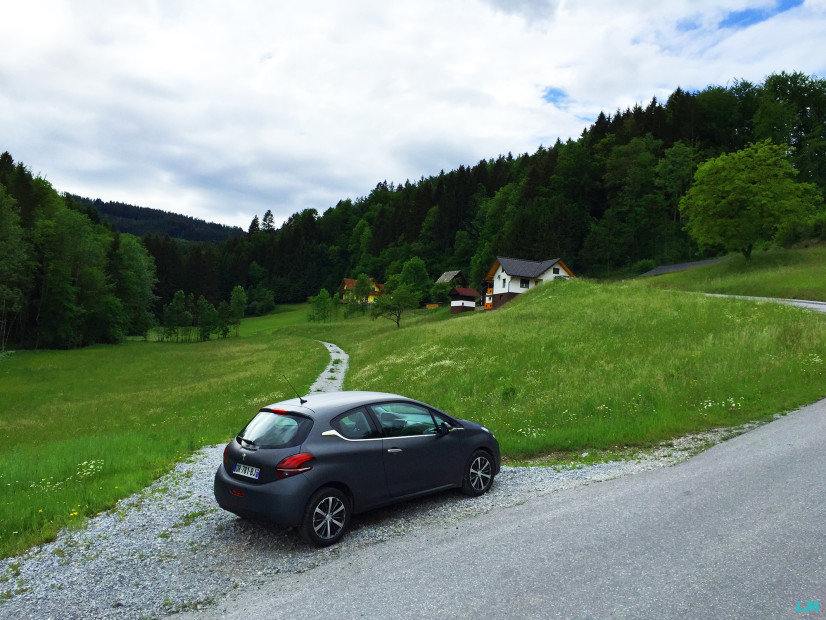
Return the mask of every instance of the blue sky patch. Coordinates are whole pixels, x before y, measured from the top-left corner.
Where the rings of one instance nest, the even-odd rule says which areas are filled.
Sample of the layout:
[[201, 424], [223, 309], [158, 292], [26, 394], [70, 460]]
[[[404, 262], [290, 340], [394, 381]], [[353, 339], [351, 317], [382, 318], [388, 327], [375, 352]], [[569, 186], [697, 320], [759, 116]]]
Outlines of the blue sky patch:
[[700, 29], [701, 23], [696, 19], [695, 19], [686, 18], [677, 22], [677, 32], [688, 32]]
[[543, 99], [547, 102], [558, 105], [567, 103], [569, 98], [566, 92], [560, 88], [548, 87], [543, 94]]
[[719, 24], [719, 28], [726, 28], [741, 29], [767, 20], [779, 14], [801, 5], [804, 0], [777, 0], [774, 7], [748, 9], [741, 11], [734, 11], [729, 13]]

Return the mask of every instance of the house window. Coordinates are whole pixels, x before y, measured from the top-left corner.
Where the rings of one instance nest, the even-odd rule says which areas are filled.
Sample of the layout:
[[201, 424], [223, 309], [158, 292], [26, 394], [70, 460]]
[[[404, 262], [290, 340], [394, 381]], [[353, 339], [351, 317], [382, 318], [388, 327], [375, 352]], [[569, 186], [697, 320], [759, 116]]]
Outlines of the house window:
[[553, 267], [553, 274], [556, 275], [560, 274], [560, 268], [556, 267]]
[[529, 288], [530, 287], [530, 283], [529, 279], [522, 278], [520, 281], [520, 288], [525, 289]]

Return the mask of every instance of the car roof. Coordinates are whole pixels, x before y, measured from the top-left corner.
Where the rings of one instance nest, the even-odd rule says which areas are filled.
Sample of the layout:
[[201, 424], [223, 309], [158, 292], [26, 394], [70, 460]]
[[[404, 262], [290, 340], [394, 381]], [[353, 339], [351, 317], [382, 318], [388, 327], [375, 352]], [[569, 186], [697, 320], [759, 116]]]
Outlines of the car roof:
[[331, 417], [358, 406], [390, 401], [421, 402], [410, 398], [396, 394], [390, 393], [370, 391], [343, 391], [339, 392], [315, 392], [303, 397], [303, 404], [298, 397], [269, 405], [263, 409], [286, 409], [314, 417]]

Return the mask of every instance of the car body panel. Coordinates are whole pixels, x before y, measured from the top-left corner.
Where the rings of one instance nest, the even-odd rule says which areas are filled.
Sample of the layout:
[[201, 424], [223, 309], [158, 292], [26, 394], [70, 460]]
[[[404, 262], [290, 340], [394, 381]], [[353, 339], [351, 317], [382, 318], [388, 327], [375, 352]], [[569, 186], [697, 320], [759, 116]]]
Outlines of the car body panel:
[[302, 474], [264, 484], [239, 480], [231, 476], [223, 464], [217, 468], [214, 485], [214, 492], [217, 503], [224, 509], [244, 517], [257, 517], [267, 519], [282, 527], [294, 527], [300, 524], [308, 497], [315, 491], [309, 479]]
[[[375, 392], [312, 393], [303, 399], [292, 399], [264, 407], [261, 411], [287, 412], [307, 416], [314, 422], [302, 445], [285, 448], [252, 449], [237, 438], [230, 442], [225, 452], [224, 462], [216, 472], [214, 487], [216, 500], [222, 508], [240, 515], [264, 517], [282, 527], [293, 527], [301, 524], [309, 499], [322, 487], [340, 488], [350, 499], [352, 512], [356, 513], [444, 489], [461, 487], [465, 468], [472, 453], [479, 448], [491, 454], [495, 475], [500, 471], [500, 455], [498, 443], [492, 434], [477, 423], [456, 418], [430, 405], [395, 394]], [[402, 410], [406, 407], [415, 412], [425, 409], [433, 416], [435, 427], [427, 430], [428, 434], [391, 436], [381, 435], [379, 416], [384, 411]], [[346, 438], [339, 430], [346, 432], [350, 429], [331, 427], [332, 420], [360, 408], [369, 415], [374, 434], [362, 439]], [[276, 466], [283, 458], [300, 453], [311, 453], [315, 458], [307, 463], [309, 470], [281, 479], [276, 472]], [[237, 462], [261, 468], [260, 480], [256, 480], [233, 474], [232, 469]]]
[[303, 475], [310, 479], [316, 490], [327, 484], [346, 488], [353, 502], [353, 512], [360, 512], [382, 502], [388, 493], [382, 457], [382, 444], [380, 439], [360, 440], [348, 440], [334, 436], [325, 436], [312, 445], [312, 452], [316, 457], [317, 466]]

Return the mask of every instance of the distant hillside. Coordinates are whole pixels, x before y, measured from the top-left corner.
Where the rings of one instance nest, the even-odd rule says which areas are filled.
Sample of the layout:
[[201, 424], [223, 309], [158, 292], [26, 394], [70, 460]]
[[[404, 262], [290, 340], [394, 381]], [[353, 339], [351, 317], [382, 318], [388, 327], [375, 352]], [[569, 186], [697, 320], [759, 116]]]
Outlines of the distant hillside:
[[99, 199], [92, 199], [73, 195], [69, 195], [73, 200], [97, 211], [103, 220], [108, 221], [123, 233], [128, 233], [141, 237], [147, 234], [153, 234], [197, 242], [221, 242], [233, 237], [241, 237], [244, 233], [242, 228], [213, 223], [187, 216], [155, 209], [135, 206], [118, 202], [104, 202]]

